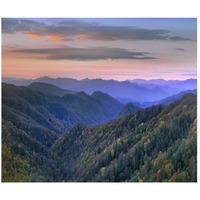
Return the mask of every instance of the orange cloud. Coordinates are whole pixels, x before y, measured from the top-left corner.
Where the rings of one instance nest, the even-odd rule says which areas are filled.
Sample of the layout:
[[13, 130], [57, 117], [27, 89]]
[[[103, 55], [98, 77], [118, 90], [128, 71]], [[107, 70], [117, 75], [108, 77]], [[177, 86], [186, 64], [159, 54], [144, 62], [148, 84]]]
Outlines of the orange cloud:
[[41, 35], [35, 32], [29, 32], [24, 34], [27, 36], [33, 38], [38, 38], [43, 36], [46, 37], [38, 41], [44, 42], [45, 41], [56, 42], [60, 42], [67, 41], [67, 38], [64, 37], [64, 35], [50, 34], [45, 35]]
[[[42, 42], [47, 40], [51, 42], [57, 42], [70, 41], [71, 39], [72, 38], [68, 38], [63, 34], [48, 34], [42, 35], [36, 32], [32, 31], [25, 33], [26, 36], [33, 38], [38, 38], [43, 36], [47, 39], [43, 39], [39, 41], [43, 41]], [[84, 39], [91, 39], [107, 41], [109, 40], [101, 35], [97, 35], [92, 33], [90, 34], [78, 34], [76, 37], [78, 42], [82, 42], [86, 40]]]
[[66, 40], [67, 39], [62, 36], [64, 35], [46, 35], [48, 36], [44, 36], [50, 41], [62, 42]]
[[37, 38], [42, 37], [40, 35], [32, 33], [26, 33], [25, 35], [32, 38]]
[[86, 39], [91, 38], [91, 36], [86, 34], [80, 34], [77, 36], [77, 40], [80, 42], [82, 42]]
[[41, 39], [38, 41], [42, 42], [46, 42], [48, 40], [44, 38], [45, 39]]
[[81, 38], [80, 39], [79, 37], [78, 42], [82, 42], [86, 39]]
[[[36, 32], [32, 31], [33, 32], [28, 32], [24, 34], [27, 36], [33, 38], [38, 38], [43, 36], [46, 38], [44, 39], [38, 40], [42, 42], [49, 40], [48, 41], [53, 42], [57, 42], [70, 41], [71, 39], [64, 36], [66, 35], [60, 34], [50, 34], [42, 35]], [[76, 37], [78, 42], [82, 42], [86, 40], [84, 39], [99, 39], [105, 41], [107, 41], [107, 39], [102, 36], [98, 35], [90, 34], [78, 34]]]
[[79, 42], [81, 42], [85, 40], [86, 39], [92, 39], [105, 41], [109, 41], [110, 40], [102, 35], [92, 33], [90, 34], [79, 34], [77, 37]]

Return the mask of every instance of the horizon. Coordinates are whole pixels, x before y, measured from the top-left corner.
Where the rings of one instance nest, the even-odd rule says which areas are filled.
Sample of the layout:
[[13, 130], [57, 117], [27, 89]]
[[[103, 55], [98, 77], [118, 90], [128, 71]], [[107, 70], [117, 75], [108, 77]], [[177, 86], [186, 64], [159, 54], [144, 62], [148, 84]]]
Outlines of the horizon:
[[142, 80], [148, 81], [157, 80], [172, 81], [180, 81], [193, 80], [197, 80], [197, 78], [193, 78], [181, 79], [167, 79], [169, 80], [161, 78], [148, 79], [136, 78], [123, 80], [111, 79], [95, 78], [86, 78], [88, 77], [80, 79], [79, 79], [71, 77], [58, 77], [42, 76], [34, 78], [28, 78], [9, 76], [2, 76], [2, 78], [19, 79], [31, 80], [35, 80], [40, 78], [44, 78], [59, 79], [59, 78], [62, 79], [72, 79], [80, 81], [83, 80], [87, 79], [90, 80], [99, 80], [97, 79], [108, 81], [112, 80], [115, 81], [122, 82], [127, 81]]
[[132, 78], [150, 80], [148, 79], [183, 80], [197, 77], [197, 18], [52, 18], [2, 18], [2, 76], [11, 76], [29, 78], [34, 78], [43, 76], [58, 77], [65, 76], [80, 80], [87, 78], [93, 79], [98, 78], [106, 80], [112, 79], [122, 81]]

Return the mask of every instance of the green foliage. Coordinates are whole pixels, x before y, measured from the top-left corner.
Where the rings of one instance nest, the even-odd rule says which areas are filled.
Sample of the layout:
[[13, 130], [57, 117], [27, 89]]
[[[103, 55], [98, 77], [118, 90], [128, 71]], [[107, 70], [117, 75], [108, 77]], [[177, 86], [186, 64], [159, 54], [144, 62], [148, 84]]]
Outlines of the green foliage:
[[175, 177], [174, 181], [177, 182], [187, 182], [187, 173], [184, 171], [182, 172]]
[[11, 122], [6, 122], [3, 118], [2, 123], [2, 182], [21, 182], [38, 181], [57, 181], [62, 180], [62, 173], [66, 171], [65, 167], [55, 155], [48, 149], [43, 145], [31, 137], [26, 133], [15, 127]]
[[[167, 106], [160, 105], [142, 109], [118, 119], [114, 119], [102, 124], [92, 126], [88, 126], [82, 123], [76, 123], [81, 118], [88, 122], [91, 120], [98, 122], [99, 116], [103, 116], [110, 110], [105, 108], [112, 106], [108, 103], [109, 95], [103, 98], [101, 93], [94, 93], [91, 97], [82, 92], [75, 94], [68, 94], [63, 97], [49, 97], [45, 96], [23, 87], [18, 87], [5, 85], [3, 89], [3, 105], [2, 109], [3, 113], [2, 130], [2, 181], [78, 181], [107, 182], [125, 182], [129, 181], [140, 182], [197, 182], [197, 104], [195, 95], [188, 94], [181, 99]], [[70, 118], [70, 113], [72, 113], [71, 120], [75, 115], [81, 117], [69, 123], [76, 124], [59, 137], [56, 133], [66, 129], [68, 125], [64, 125]], [[95, 113], [99, 113], [95, 118]]]
[[19, 156], [13, 156], [9, 147], [3, 144], [2, 147], [2, 161], [3, 159], [2, 166], [2, 181], [5, 182], [23, 182], [28, 180], [27, 171], [28, 165], [21, 160]]
[[167, 174], [168, 179], [170, 179], [172, 176], [174, 172], [174, 165], [171, 163], [167, 164], [165, 167], [165, 171]]
[[[180, 174], [185, 171], [187, 175], [186, 181], [196, 181], [196, 137], [194, 127], [196, 127], [196, 96], [192, 95], [187, 95], [180, 101], [165, 107], [161, 106], [156, 106], [135, 112], [116, 120], [112, 120], [104, 124], [92, 127], [84, 126], [79, 125], [70, 130], [59, 139], [53, 146], [55, 152], [70, 164], [71, 171], [69, 180], [84, 181], [140, 181], [180, 181]], [[82, 152], [91, 152], [87, 156]], [[182, 109], [186, 104], [188, 109]], [[80, 163], [80, 159], [85, 161]]]
[[[34, 83], [30, 85], [30, 88], [23, 87], [19, 87], [9, 84], [2, 83], [2, 116], [6, 121], [10, 121], [18, 128], [28, 133], [32, 137], [49, 147], [58, 139], [58, 136], [75, 124], [81, 122], [91, 125], [101, 123], [113, 118], [122, 106], [119, 102], [110, 96], [101, 92], [97, 92], [90, 96], [82, 92], [75, 93], [67, 91], [63, 91], [66, 93], [63, 97], [55, 96], [51, 96], [50, 92], [55, 93], [56, 88], [52, 85], [40, 83]], [[43, 91], [47, 93], [35, 92], [39, 90]], [[31, 88], [37, 90], [33, 91]]]

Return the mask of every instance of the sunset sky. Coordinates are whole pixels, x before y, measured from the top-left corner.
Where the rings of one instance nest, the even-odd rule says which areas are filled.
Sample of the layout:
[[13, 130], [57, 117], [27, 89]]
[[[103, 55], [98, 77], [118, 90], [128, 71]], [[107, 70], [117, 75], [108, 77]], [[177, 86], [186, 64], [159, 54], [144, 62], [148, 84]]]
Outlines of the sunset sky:
[[2, 18], [2, 76], [7, 77], [30, 78], [37, 78], [42, 76], [59, 77], [67, 77], [79, 79], [89, 78], [91, 79], [96, 78], [122, 80], [143, 78], [146, 79], [153, 79], [162, 78], [167, 80], [172, 79], [177, 79], [181, 80], [197, 77], [197, 20], [193, 18], [108, 18], [47, 18], [43, 19], [37, 18]]

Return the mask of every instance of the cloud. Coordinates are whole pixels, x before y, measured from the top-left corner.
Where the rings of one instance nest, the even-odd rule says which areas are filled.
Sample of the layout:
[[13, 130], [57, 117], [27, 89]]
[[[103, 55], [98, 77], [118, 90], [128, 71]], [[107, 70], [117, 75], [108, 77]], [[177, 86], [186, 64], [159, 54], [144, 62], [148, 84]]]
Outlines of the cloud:
[[13, 34], [19, 32], [27, 32], [38, 28], [38, 27], [43, 25], [44, 24], [31, 20], [27, 19], [23, 19], [7, 18], [2, 18], [2, 33], [5, 34]]
[[186, 38], [178, 36], [173, 36], [169, 30], [157, 29], [145, 29], [132, 26], [107, 26], [99, 25], [95, 23], [89, 23], [83, 22], [79, 20], [62, 19], [47, 20], [49, 19], [41, 19], [38, 21], [26, 19], [2, 18], [2, 32], [5, 34], [13, 34], [19, 32], [21, 32], [26, 35], [33, 38], [45, 37], [48, 41], [61, 41], [59, 42], [68, 41], [83, 41], [87, 39], [105, 41], [128, 40], [128, 41], [145, 40], [163, 40], [180, 41], [191, 40], [191, 38]]
[[196, 77], [197, 75], [197, 73], [185, 73], [187, 74], [182, 74], [182, 76], [192, 76]]
[[172, 72], [168, 71], [154, 71], [155, 73], [162, 74], [168, 74]]
[[177, 41], [181, 41], [192, 40], [189, 38], [185, 38], [177, 36], [172, 36], [174, 37], [169, 37], [168, 39]]
[[149, 52], [141, 52], [129, 51], [125, 49], [119, 48], [98, 47], [92, 48], [78, 48], [68, 47], [66, 48], [58, 48], [38, 49], [26, 49], [14, 50], [11, 52], [18, 52], [28, 54], [42, 54], [47, 55], [46, 59], [53, 60], [76, 60], [80, 61], [97, 60], [118, 59], [125, 59], [140, 60], [144, 60], [155, 59], [157, 58], [148, 56]]
[[186, 49], [180, 48], [176, 48], [176, 50], [183, 51]]

